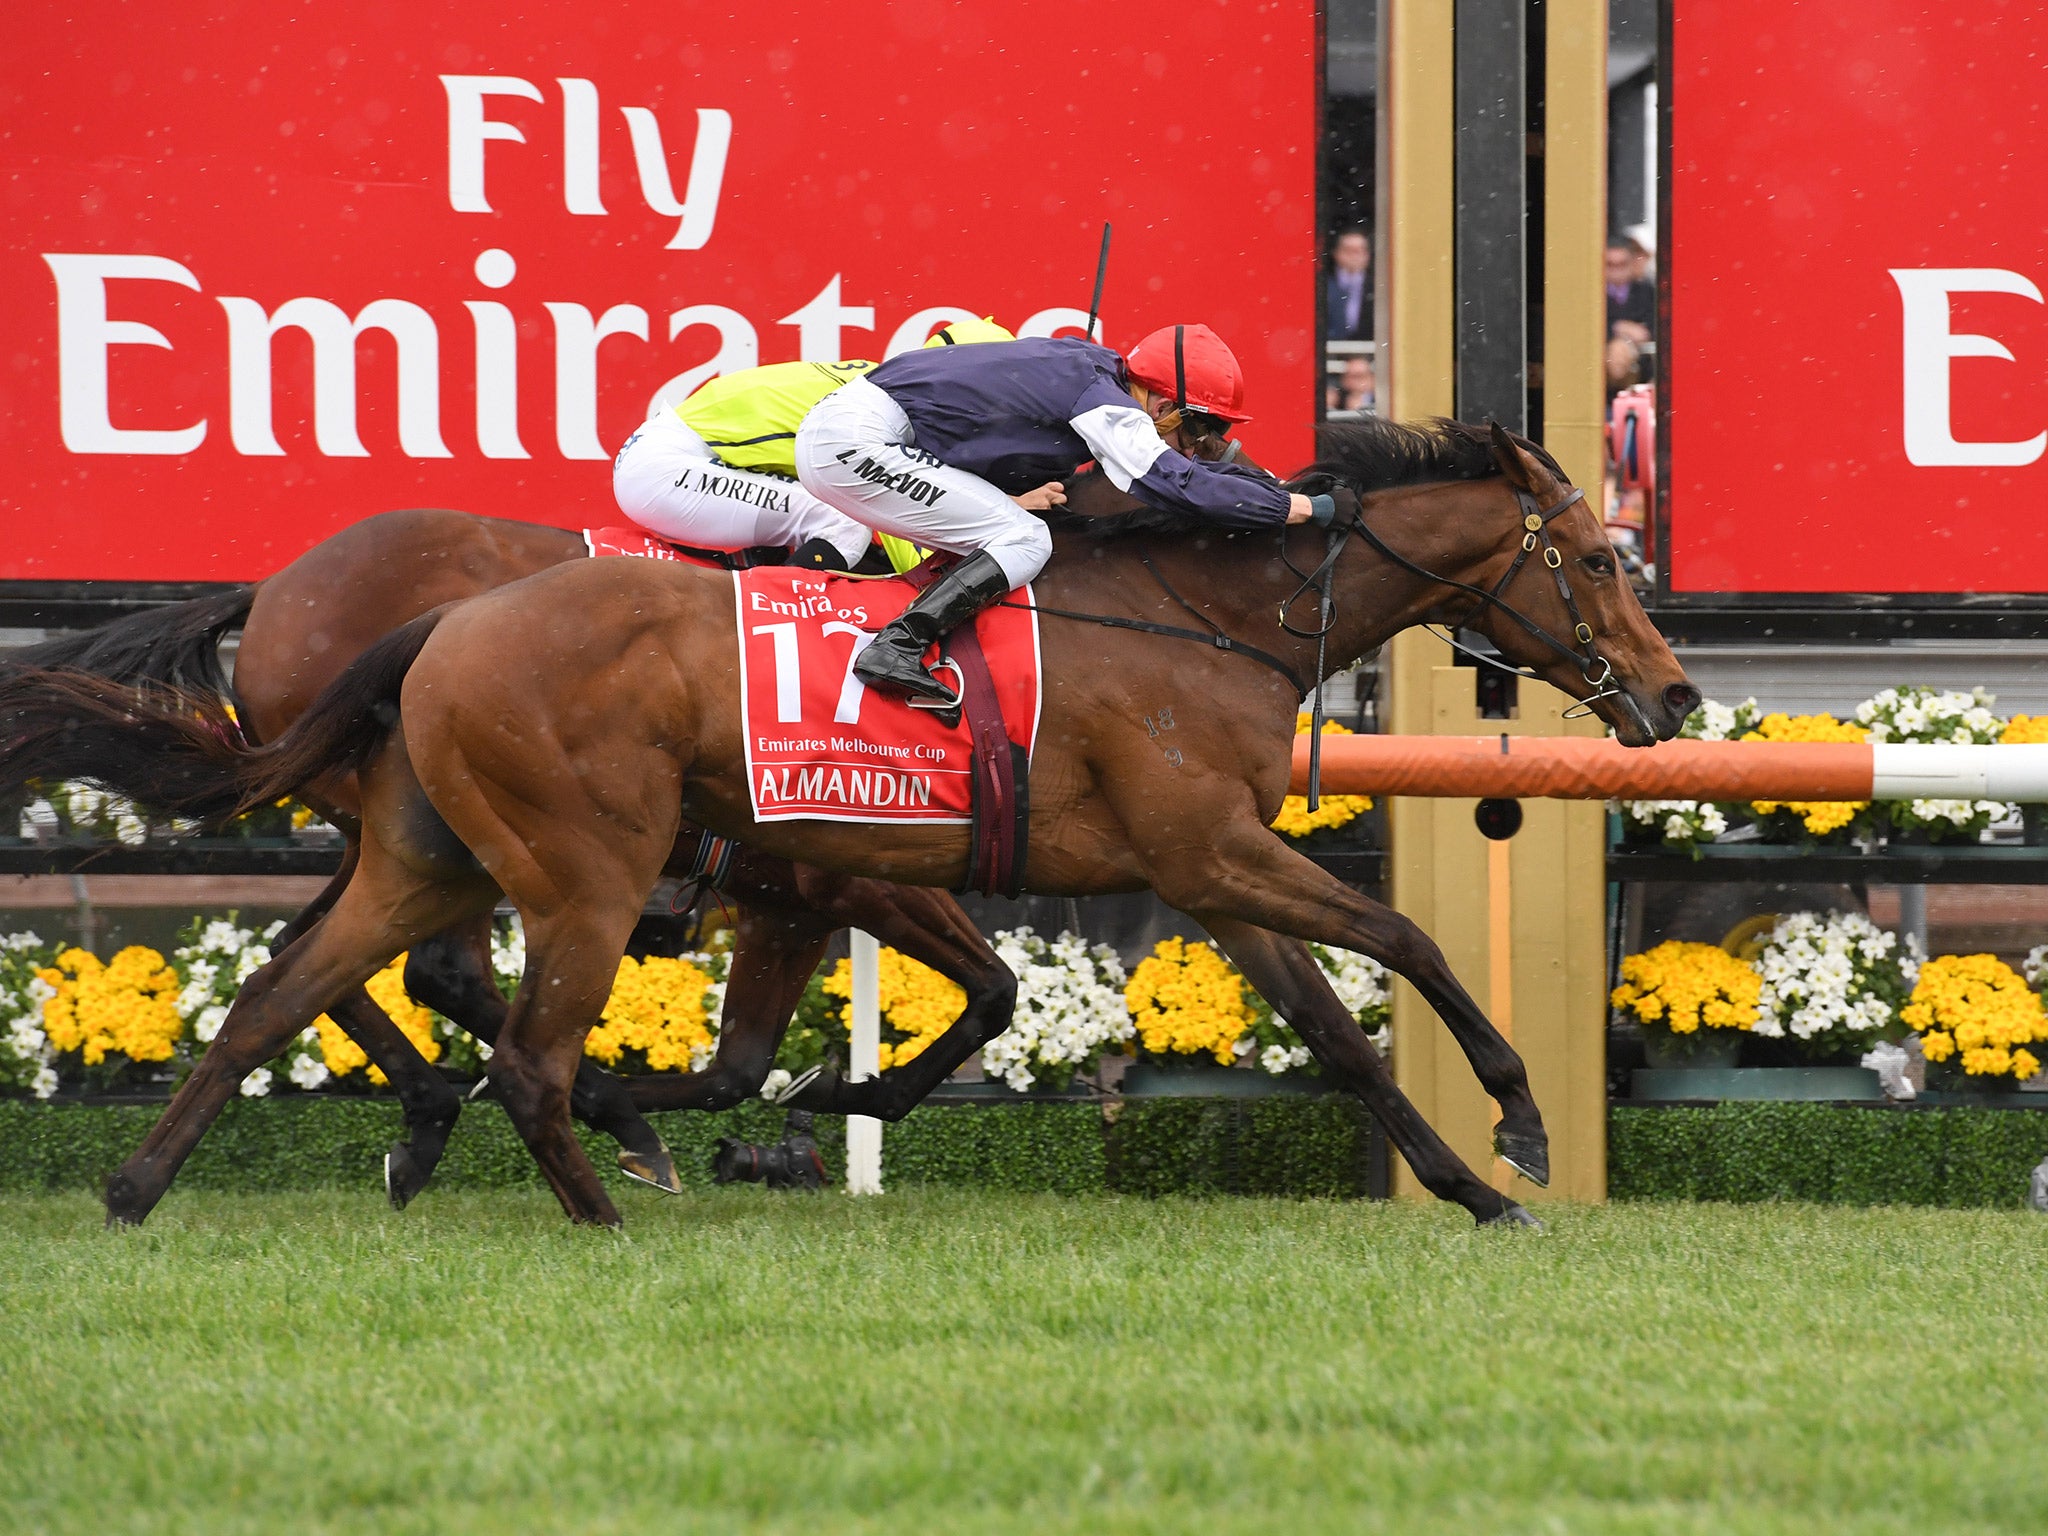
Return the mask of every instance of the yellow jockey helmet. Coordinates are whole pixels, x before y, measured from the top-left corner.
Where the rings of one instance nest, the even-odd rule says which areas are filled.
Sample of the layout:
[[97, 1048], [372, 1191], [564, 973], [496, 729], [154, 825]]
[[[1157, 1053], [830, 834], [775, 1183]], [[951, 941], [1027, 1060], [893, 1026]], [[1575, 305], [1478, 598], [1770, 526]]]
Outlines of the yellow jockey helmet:
[[924, 347], [1007, 341], [1016, 339], [1012, 333], [989, 317], [952, 321], [923, 342]]

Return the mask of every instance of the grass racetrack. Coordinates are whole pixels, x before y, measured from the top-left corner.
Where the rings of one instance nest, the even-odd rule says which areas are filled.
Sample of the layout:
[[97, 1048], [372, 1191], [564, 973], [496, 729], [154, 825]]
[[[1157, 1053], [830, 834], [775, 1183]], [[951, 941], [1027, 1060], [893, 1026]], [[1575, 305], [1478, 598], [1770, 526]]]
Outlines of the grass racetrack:
[[1346, 1202], [1079, 1198], [926, 1189], [867, 1202], [746, 1190], [630, 1199], [627, 1236], [569, 1229], [542, 1192], [433, 1193], [396, 1215], [369, 1189], [264, 1195], [174, 1192], [143, 1231], [103, 1233], [96, 1202], [78, 1195], [0, 1197], [0, 1525], [11, 1531], [124, 1532], [1191, 1532], [2038, 1532], [2048, 1528], [2048, 1351], [2048, 1221], [2025, 1213], [1768, 1206], [1637, 1205], [1547, 1211], [1548, 1236], [1475, 1230], [1459, 1211]]

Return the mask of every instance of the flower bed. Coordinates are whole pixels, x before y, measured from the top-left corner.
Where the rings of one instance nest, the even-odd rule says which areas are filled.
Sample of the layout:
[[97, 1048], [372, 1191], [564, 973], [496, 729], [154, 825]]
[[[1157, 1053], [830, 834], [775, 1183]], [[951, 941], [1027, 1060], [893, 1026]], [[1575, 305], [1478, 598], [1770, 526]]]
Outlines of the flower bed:
[[[1927, 1062], [1927, 1085], [1933, 1089], [2010, 1090], [2038, 1075], [2048, 1052], [2048, 1012], [2036, 987], [2048, 986], [2048, 944], [2034, 948], [2021, 975], [1993, 955], [1948, 955], [1925, 961], [1860, 914], [1801, 912], [1770, 920], [1767, 932], [1745, 923], [1721, 946], [1670, 941], [1624, 959], [1611, 1002], [1618, 1014], [1641, 1027], [1655, 1067], [1682, 1065], [1685, 1058], [1732, 1068], [1735, 1053], [1714, 1046], [1759, 1041], [1745, 1050], [1754, 1065], [1785, 1066], [1786, 1058], [1816, 1065], [1858, 1064], [1879, 1073], [1888, 1096], [1908, 1099], [1915, 1094], [1903, 1071], [1912, 1053]], [[1708, 1085], [1687, 1093], [1660, 1078], [1654, 1098], [1709, 1097]]]
[[[280, 923], [260, 933], [228, 918], [193, 919], [171, 957], [134, 945], [106, 962], [74, 947], [46, 945], [32, 933], [0, 937], [0, 1093], [163, 1092], [190, 1070], [222, 1027], [240, 985], [265, 963]], [[1128, 978], [1114, 953], [1066, 933], [1051, 941], [1019, 928], [996, 935], [997, 950], [1020, 977], [1014, 1028], [983, 1049], [983, 1071], [1013, 1088], [1062, 1087], [1133, 1043], [1159, 1061], [1205, 1060], [1277, 1076], [1313, 1068], [1299, 1035], [1262, 1003], [1212, 945], [1168, 940]], [[586, 1055], [624, 1073], [686, 1072], [702, 1069], [716, 1050], [730, 960], [728, 935], [698, 953], [622, 958], [606, 1008], [585, 1042]], [[957, 1019], [966, 999], [958, 986], [910, 958], [885, 947], [880, 953], [883, 1070], [915, 1059]], [[242, 1094], [362, 1092], [385, 1086], [384, 1076], [334, 1021], [322, 1015], [244, 1082]], [[819, 1061], [845, 1066], [851, 1016], [851, 967], [843, 960], [814, 974], [785, 1035], [764, 1095]], [[402, 954], [367, 983], [369, 992], [427, 1060], [459, 1074], [478, 1073], [489, 1048], [406, 994]], [[1344, 1006], [1386, 1048], [1388, 997], [1385, 970], [1363, 956], [1311, 946]], [[493, 973], [506, 996], [515, 993], [525, 960], [518, 924], [511, 921], [493, 934]]]
[[[1694, 854], [1702, 844], [1745, 838], [1774, 843], [1829, 845], [1880, 841], [1969, 843], [1981, 840], [1995, 824], [2015, 824], [2019, 808], [1999, 801], [1914, 799], [1888, 802], [1768, 802], [1627, 801], [1620, 804], [1625, 838], [1633, 847], [1656, 846]], [[1683, 726], [1681, 736], [1702, 740], [1847, 741], [1946, 743], [2048, 742], [2048, 717], [1997, 716], [1994, 696], [1980, 689], [1966, 693], [1921, 686], [1887, 688], [1856, 706], [1846, 721], [1826, 714], [1794, 716], [1761, 711], [1753, 698], [1732, 707], [1707, 700]]]

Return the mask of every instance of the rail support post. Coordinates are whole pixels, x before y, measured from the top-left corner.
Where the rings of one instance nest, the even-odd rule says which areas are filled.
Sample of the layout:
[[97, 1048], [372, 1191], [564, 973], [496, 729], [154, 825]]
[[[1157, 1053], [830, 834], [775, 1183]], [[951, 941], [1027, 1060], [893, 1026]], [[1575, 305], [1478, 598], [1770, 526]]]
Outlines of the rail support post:
[[[879, 1074], [879, 945], [875, 936], [855, 929], [850, 934], [852, 1001], [848, 1079], [859, 1083]], [[881, 1194], [882, 1122], [871, 1117], [855, 1115], [846, 1120], [847, 1191], [854, 1195]]]

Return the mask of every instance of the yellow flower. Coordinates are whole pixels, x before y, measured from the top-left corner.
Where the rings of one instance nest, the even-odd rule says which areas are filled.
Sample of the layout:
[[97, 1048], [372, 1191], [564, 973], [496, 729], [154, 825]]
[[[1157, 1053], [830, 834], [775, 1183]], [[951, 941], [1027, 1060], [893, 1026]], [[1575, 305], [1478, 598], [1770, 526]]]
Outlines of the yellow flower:
[[691, 1071], [715, 1049], [704, 1003], [714, 978], [694, 963], [679, 959], [650, 956], [638, 961], [629, 956], [621, 959], [609, 999], [598, 1024], [588, 1035], [584, 1053], [609, 1065], [617, 1065], [626, 1049], [639, 1050], [651, 1071]]
[[1159, 941], [1150, 957], [1141, 962], [1128, 980], [1124, 999], [1135, 1023], [1137, 1043], [1151, 1055], [1208, 1053], [1222, 1066], [1235, 1062], [1235, 1045], [1254, 1020], [1241, 977], [1213, 947], [1177, 937]]
[[[1854, 722], [1839, 721], [1829, 714], [1790, 716], [1778, 711], [1765, 715], [1754, 728], [1740, 739], [1747, 741], [1801, 742], [1859, 742], [1867, 739], [1867, 728]], [[1824, 835], [1849, 824], [1869, 802], [1791, 802], [1754, 801], [1751, 808], [1761, 816], [1783, 809], [1799, 816], [1809, 834]]]
[[1626, 957], [1621, 966], [1622, 984], [1611, 993], [1611, 1005], [1633, 1012], [1640, 1022], [1657, 1024], [1674, 1034], [1692, 1034], [1704, 1028], [1750, 1030], [1756, 1022], [1761, 979], [1753, 967], [1712, 944], [1666, 941], [1643, 953]]
[[[1325, 795], [1320, 798], [1317, 811], [1312, 814], [1307, 810], [1306, 796], [1290, 795], [1284, 798], [1281, 809], [1272, 824], [1274, 830], [1290, 838], [1301, 838], [1318, 829], [1342, 827], [1373, 807], [1370, 796]], [[1322, 734], [1353, 734], [1349, 728], [1333, 720], [1325, 720]], [[1297, 734], [1307, 734], [1313, 717], [1308, 711], [1297, 715]]]
[[[897, 1042], [881, 1041], [878, 1053], [878, 1071], [902, 1065], [918, 1056], [956, 1021], [966, 1005], [965, 991], [933, 969], [887, 946], [879, 950], [878, 987], [882, 1022], [891, 1029], [910, 1038]], [[841, 1017], [850, 1030], [852, 1023], [851, 960], [841, 959], [822, 985], [827, 995], [848, 1000]]]
[[[434, 1032], [434, 1013], [411, 999], [404, 989], [403, 976], [407, 955], [402, 953], [364, 985], [369, 994], [429, 1062], [437, 1061], [443, 1049]], [[327, 1015], [323, 1014], [314, 1022], [319, 1034], [323, 1061], [337, 1079], [367, 1065], [367, 1080], [374, 1085], [383, 1086], [388, 1080], [381, 1069], [369, 1063], [364, 1051]]]
[[57, 991], [44, 1007], [44, 1028], [51, 1046], [59, 1051], [79, 1051], [86, 1066], [101, 1064], [111, 1052], [139, 1062], [169, 1060], [183, 1027], [176, 1010], [179, 981], [157, 950], [130, 945], [106, 963], [76, 947], [59, 953], [54, 966], [36, 973]]
[[1901, 1018], [1920, 1035], [1923, 1055], [1933, 1063], [1956, 1059], [1965, 1075], [2028, 1079], [2041, 1069], [2037, 1056], [2021, 1047], [2048, 1039], [2048, 1020], [2039, 997], [2011, 967], [1989, 954], [1938, 957], [1923, 964], [1913, 991]]

